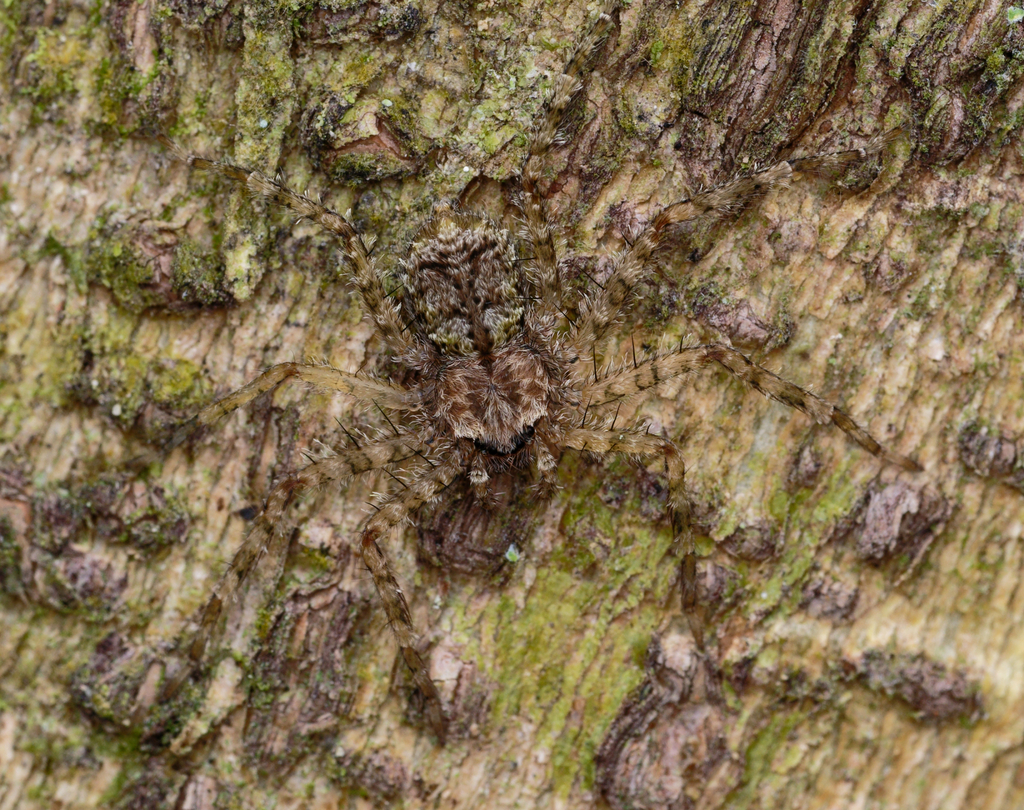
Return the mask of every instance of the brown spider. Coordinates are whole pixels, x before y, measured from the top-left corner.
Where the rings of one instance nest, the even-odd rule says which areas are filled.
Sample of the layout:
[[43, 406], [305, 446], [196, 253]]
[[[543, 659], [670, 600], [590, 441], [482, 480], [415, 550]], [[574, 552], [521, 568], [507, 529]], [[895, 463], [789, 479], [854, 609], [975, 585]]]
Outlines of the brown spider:
[[914, 461], [887, 450], [845, 413], [722, 344], [684, 345], [597, 375], [589, 361], [617, 321], [670, 226], [721, 217], [775, 187], [786, 185], [795, 172], [835, 170], [882, 149], [883, 137], [861, 149], [786, 161], [665, 207], [614, 259], [609, 277], [592, 296], [570, 302], [560, 276], [556, 243], [538, 186], [545, 155], [555, 141], [566, 110], [580, 86], [580, 76], [611, 28], [611, 3], [575, 49], [554, 85], [548, 105], [533, 135], [521, 174], [523, 231], [521, 239], [485, 217], [440, 204], [413, 241], [399, 271], [400, 295], [392, 298], [365, 242], [345, 217], [261, 174], [185, 153], [164, 137], [161, 141], [192, 167], [222, 175], [316, 223], [340, 238], [361, 303], [396, 362], [407, 370], [402, 383], [343, 371], [324, 365], [288, 363], [273, 366], [247, 385], [207, 407], [177, 430], [168, 445], [176, 448], [198, 427], [210, 424], [291, 378], [345, 393], [396, 413], [394, 434], [315, 461], [275, 485], [264, 508], [208, 600], [188, 652], [190, 664], [168, 684], [173, 690], [201, 660], [225, 603], [252, 572], [298, 496], [331, 481], [376, 470], [400, 469], [405, 477], [401, 490], [383, 498], [362, 529], [361, 552], [414, 682], [426, 697], [428, 722], [443, 743], [447, 723], [442, 702], [419, 652], [407, 600], [379, 543], [395, 527], [464, 474], [477, 495], [486, 498], [492, 478], [506, 471], [534, 468], [543, 482], [551, 482], [564, 449], [665, 458], [673, 530], [682, 555], [682, 602], [699, 645], [703, 634], [696, 594], [696, 557], [684, 490], [684, 466], [675, 443], [637, 428], [617, 428], [603, 416], [608, 406], [652, 389], [660, 382], [718, 364], [765, 395], [806, 413], [818, 423], [835, 425], [868, 451], [906, 469], [919, 469]]

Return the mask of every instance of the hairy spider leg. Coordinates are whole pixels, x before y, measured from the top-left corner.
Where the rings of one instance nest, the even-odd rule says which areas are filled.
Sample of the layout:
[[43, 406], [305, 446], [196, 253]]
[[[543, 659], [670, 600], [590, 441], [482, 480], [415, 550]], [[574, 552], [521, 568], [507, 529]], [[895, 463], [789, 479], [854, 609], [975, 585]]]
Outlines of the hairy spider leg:
[[720, 343], [688, 347], [646, 359], [635, 367], [629, 366], [583, 386], [582, 394], [597, 406], [636, 396], [666, 380], [701, 370], [714, 362], [764, 395], [806, 414], [819, 424], [833, 424], [868, 452], [904, 469], [921, 471], [919, 463], [886, 448], [843, 411], [802, 388], [757, 365], [739, 352]]
[[682, 551], [681, 573], [682, 607], [699, 648], [704, 649], [704, 612], [697, 599], [696, 569], [697, 558], [691, 523], [690, 504], [685, 494], [685, 466], [677, 446], [671, 440], [632, 429], [582, 428], [569, 429], [564, 438], [564, 443], [567, 447], [601, 454], [616, 453], [646, 457], [660, 455], [664, 458], [669, 485], [669, 509], [674, 541]]
[[545, 203], [537, 187], [543, 168], [545, 158], [552, 145], [556, 143], [566, 110], [581, 87], [580, 77], [591, 58], [604, 42], [612, 25], [610, 14], [616, 2], [608, 2], [595, 23], [575, 47], [562, 72], [554, 79], [551, 94], [544, 112], [533, 133], [528, 156], [521, 172], [522, 199], [520, 205], [524, 215], [528, 237], [533, 249], [531, 268], [540, 299], [551, 309], [559, 313], [562, 309], [561, 292], [556, 241], [550, 225]]
[[180, 445], [195, 431], [216, 421], [290, 379], [297, 379], [319, 387], [345, 393], [367, 402], [376, 402], [381, 407], [404, 411], [415, 410], [418, 406], [417, 398], [404, 389], [386, 382], [356, 375], [327, 366], [290, 362], [274, 365], [247, 384], [205, 408], [178, 427], [166, 446], [168, 451]]
[[199, 627], [188, 645], [188, 663], [177, 676], [168, 680], [163, 691], [165, 699], [176, 693], [184, 681], [201, 662], [212, 634], [223, 612], [225, 603], [233, 597], [264, 556], [274, 539], [280, 535], [287, 524], [286, 515], [288, 508], [304, 493], [332, 481], [382, 468], [387, 465], [415, 458], [417, 454], [411, 448], [417, 443], [404, 434], [379, 440], [361, 447], [347, 448], [335, 456], [315, 462], [292, 474], [274, 486], [268, 496], [266, 504], [214, 588], [202, 611]]
[[[641, 234], [615, 257], [610, 277], [593, 297], [584, 301], [580, 318], [573, 324], [569, 339], [580, 353], [602, 341], [623, 310], [632, 290], [648, 270], [652, 257], [670, 225], [718, 218], [735, 211], [774, 188], [787, 186], [795, 172], [832, 172], [879, 152], [895, 135], [889, 132], [859, 149], [783, 161], [766, 169], [700, 193], [662, 209]], [[576, 372], [582, 401], [597, 407], [638, 395], [662, 381], [701, 369], [713, 361], [767, 396], [806, 413], [819, 423], [836, 425], [867, 451], [907, 470], [920, 470], [919, 464], [884, 447], [846, 413], [754, 363], [739, 352], [722, 345], [687, 348], [648, 359], [601, 378], [587, 379], [591, 374], [582, 363]], [[696, 553], [688, 520], [680, 527], [683, 552], [681, 576], [683, 605], [696, 641], [703, 647], [703, 611], [697, 600]], [[681, 492], [677, 500], [685, 504], [685, 496]], [[679, 455], [674, 449], [666, 459]], [[677, 463], [681, 480], [682, 460]]]
[[863, 148], [782, 161], [766, 169], [701, 192], [665, 207], [656, 215], [633, 242], [617, 254], [609, 277], [600, 290], [584, 302], [580, 317], [573, 326], [570, 338], [574, 345], [581, 350], [603, 340], [621, 313], [632, 290], [648, 271], [651, 259], [670, 226], [687, 223], [709, 222], [739, 210], [752, 201], [776, 188], [788, 186], [795, 172], [812, 173], [826, 173], [859, 162], [880, 151], [898, 135], [897, 130], [872, 139]]
[[220, 175], [238, 183], [252, 195], [265, 198], [315, 222], [327, 231], [340, 237], [344, 246], [344, 254], [352, 269], [352, 280], [364, 305], [377, 327], [382, 337], [397, 354], [411, 346], [411, 340], [402, 322], [398, 305], [386, 291], [382, 276], [362, 238], [342, 215], [268, 177], [259, 171], [252, 171], [229, 164], [210, 160], [187, 152], [161, 134], [159, 141], [190, 167]]
[[400, 490], [383, 501], [369, 519], [363, 532], [361, 544], [363, 559], [371, 574], [391, 629], [404, 658], [412, 673], [413, 682], [425, 697], [427, 719], [442, 745], [446, 740], [447, 722], [440, 696], [429, 674], [428, 668], [415, 647], [417, 638], [407, 600], [387, 557], [377, 541], [409, 516], [413, 511], [432, 499], [463, 472], [456, 462], [448, 462], [423, 470]]

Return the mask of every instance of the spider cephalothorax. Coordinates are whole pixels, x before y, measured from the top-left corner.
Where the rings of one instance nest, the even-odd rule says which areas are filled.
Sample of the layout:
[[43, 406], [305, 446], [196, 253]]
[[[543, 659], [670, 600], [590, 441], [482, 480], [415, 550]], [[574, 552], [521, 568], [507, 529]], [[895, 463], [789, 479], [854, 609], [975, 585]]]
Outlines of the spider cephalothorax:
[[447, 727], [441, 700], [419, 651], [408, 605], [380, 543], [389, 531], [464, 476], [477, 496], [486, 499], [496, 476], [532, 470], [548, 482], [565, 449], [663, 458], [669, 481], [668, 504], [681, 558], [682, 602], [698, 645], [703, 645], [702, 611], [696, 596], [697, 556], [690, 530], [681, 456], [673, 441], [638, 428], [616, 427], [612, 409], [670, 379], [716, 364], [769, 397], [806, 413], [819, 423], [835, 425], [868, 451], [907, 469], [917, 469], [916, 463], [886, 449], [842, 411], [721, 344], [687, 345], [629, 361], [604, 374], [579, 358], [595, 358], [650, 266], [653, 255], [672, 226], [720, 217], [770, 189], [788, 183], [795, 172], [829, 170], [863, 160], [887, 141], [879, 137], [862, 149], [785, 161], [665, 207], [614, 258], [600, 288], [584, 298], [562, 280], [554, 234], [538, 186], [543, 162], [586, 65], [611, 28], [610, 4], [554, 79], [552, 95], [534, 133], [521, 175], [521, 239], [485, 217], [441, 204], [415, 238], [397, 273], [398, 291], [376, 265], [370, 249], [345, 217], [261, 174], [187, 154], [163, 139], [189, 165], [223, 175], [315, 222], [339, 238], [360, 300], [401, 375], [394, 380], [355, 374], [322, 365], [287, 363], [272, 367], [250, 383], [203, 410], [177, 430], [169, 445], [177, 446], [198, 426], [209, 424], [290, 378], [349, 394], [393, 414], [391, 434], [336, 451], [278, 482], [207, 604], [188, 653], [192, 662], [168, 682], [171, 689], [200, 661], [226, 601], [256, 565], [270, 542], [287, 524], [286, 511], [298, 495], [336, 479], [384, 469], [403, 485], [382, 499], [363, 527], [360, 548], [415, 684], [426, 695], [428, 720], [442, 741]]

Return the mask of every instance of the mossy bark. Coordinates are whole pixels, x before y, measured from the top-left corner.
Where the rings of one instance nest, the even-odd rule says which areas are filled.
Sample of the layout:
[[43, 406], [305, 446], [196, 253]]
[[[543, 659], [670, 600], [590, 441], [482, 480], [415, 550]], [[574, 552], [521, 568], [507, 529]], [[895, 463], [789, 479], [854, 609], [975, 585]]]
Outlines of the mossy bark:
[[[596, 3], [322, 3], [13, 0], [0, 13], [0, 807], [592, 807], [1024, 807], [1024, 374], [1024, 26], [1014, 8], [989, 0], [634, 2], [623, 7], [548, 172], [550, 207], [577, 258], [567, 269], [584, 289], [635, 226], [691, 189], [790, 156], [856, 147], [883, 131], [904, 128], [883, 159], [838, 178], [801, 178], [718, 226], [684, 235], [664, 254], [606, 360], [682, 338], [732, 342], [772, 369], [838, 403], [925, 472], [901, 473], [718, 372], [670, 384], [635, 413], [683, 447], [703, 555], [701, 588], [709, 612], [707, 657], [699, 656], [679, 612], [677, 568], [658, 465], [564, 456], [555, 497], [538, 505], [520, 481], [482, 522], [460, 492], [388, 542], [452, 718], [452, 742], [434, 745], [352, 543], [378, 480], [357, 480], [308, 500], [297, 510], [290, 554], [272, 554], [221, 632], [205, 672], [170, 701], [158, 700], [164, 665], [274, 479], [304, 463], [303, 452], [347, 441], [336, 424], [371, 430], [384, 423], [372, 408], [297, 387], [283, 389], [144, 471], [128, 474], [128, 461], [165, 439], [171, 426], [275, 362], [317, 357], [344, 369], [391, 369], [348, 287], [329, 239], [209, 177], [190, 176], [148, 136], [161, 130], [192, 150], [281, 173], [292, 187], [311, 188], [377, 238], [381, 262], [393, 264], [439, 198], [507, 218], [528, 131], [566, 49], [596, 11]], [[463, 553], [445, 536], [456, 526], [473, 547]]]

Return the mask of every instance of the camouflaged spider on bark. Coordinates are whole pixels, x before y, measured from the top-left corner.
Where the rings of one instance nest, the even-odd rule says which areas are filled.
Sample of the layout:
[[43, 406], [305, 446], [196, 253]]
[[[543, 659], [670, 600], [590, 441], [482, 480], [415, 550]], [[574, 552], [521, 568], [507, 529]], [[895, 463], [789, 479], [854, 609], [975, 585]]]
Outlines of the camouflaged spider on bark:
[[398, 271], [399, 293], [392, 296], [367, 244], [345, 217], [257, 172], [187, 154], [165, 139], [164, 143], [193, 168], [219, 174], [317, 224], [340, 239], [355, 290], [380, 339], [403, 372], [401, 382], [314, 364], [288, 363], [273, 366], [250, 383], [201, 411], [174, 433], [168, 447], [178, 446], [197, 428], [208, 425], [289, 379], [344, 393], [389, 412], [394, 431], [383, 438], [346, 447], [291, 474], [272, 488], [265, 506], [208, 600], [188, 650], [189, 664], [172, 682], [180, 683], [202, 659], [227, 602], [255, 568], [297, 497], [332, 480], [386, 470], [402, 487], [383, 497], [362, 528], [360, 548], [413, 681], [426, 698], [428, 722], [443, 742], [447, 724], [442, 701], [418, 650], [409, 607], [382, 546], [390, 531], [464, 475], [475, 495], [485, 499], [495, 477], [513, 471], [551, 484], [562, 453], [568, 449], [663, 459], [668, 474], [670, 519], [681, 556], [682, 603], [699, 644], [703, 634], [696, 584], [697, 562], [684, 490], [684, 464], [675, 442], [637, 428], [615, 427], [612, 409], [666, 381], [716, 364], [767, 396], [803, 412], [819, 423], [835, 425], [870, 453], [906, 469], [918, 469], [916, 463], [885, 448], [842, 411], [721, 344], [683, 345], [596, 374], [592, 361], [626, 309], [634, 289], [649, 271], [652, 256], [673, 226], [715, 219], [790, 181], [795, 173], [828, 171], [861, 161], [882, 148], [884, 137], [861, 149], [785, 161], [664, 207], [635, 238], [612, 258], [610, 276], [592, 293], [582, 297], [565, 284], [559, 269], [559, 245], [538, 185], [547, 151], [555, 142], [567, 107], [580, 88], [580, 77], [611, 29], [611, 4], [572, 51], [534, 131], [520, 176], [522, 233], [515, 235], [484, 216], [441, 204], [415, 237]]

